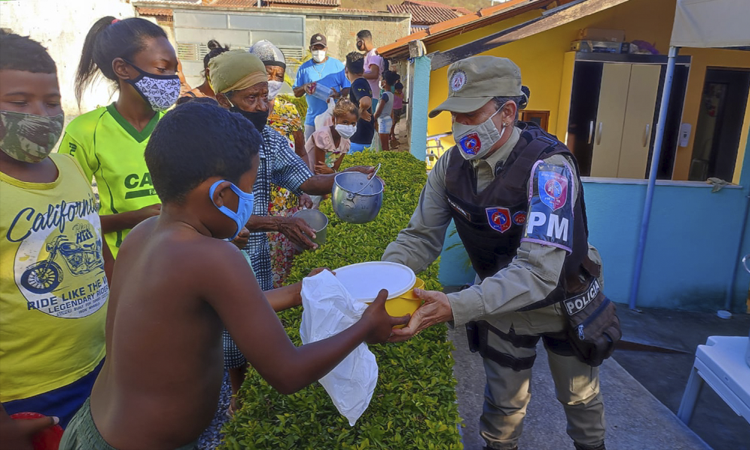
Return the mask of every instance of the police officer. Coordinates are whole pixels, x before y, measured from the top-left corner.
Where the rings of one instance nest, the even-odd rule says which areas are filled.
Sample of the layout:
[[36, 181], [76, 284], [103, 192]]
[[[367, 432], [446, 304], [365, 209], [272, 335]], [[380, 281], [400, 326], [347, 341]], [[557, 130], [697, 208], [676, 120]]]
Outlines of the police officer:
[[605, 427], [603, 402], [599, 390], [598, 368], [577, 359], [569, 348], [566, 330], [571, 329], [562, 302], [567, 292], [588, 290], [602, 271], [598, 251], [588, 244], [585, 209], [576, 160], [564, 144], [532, 123], [517, 122], [519, 107], [525, 106], [527, 98], [522, 89], [520, 69], [509, 59], [478, 55], [452, 64], [448, 71], [449, 98], [429, 114], [431, 118], [445, 111], [452, 114], [455, 146], [435, 163], [409, 224], [387, 248], [382, 260], [405, 264], [417, 272], [424, 270], [441, 252], [448, 225], [452, 219], [479, 279], [472, 287], [449, 295], [436, 291], [417, 291], [426, 303], [416, 311], [407, 327], [394, 331], [392, 341], [405, 340], [436, 323], [451, 322], [456, 326], [467, 326], [471, 348], [482, 353], [487, 381], [480, 431], [488, 449], [516, 449], [530, 396], [529, 385], [536, 344], [543, 337], [557, 394], [567, 416], [569, 434], [578, 450], [604, 450]]

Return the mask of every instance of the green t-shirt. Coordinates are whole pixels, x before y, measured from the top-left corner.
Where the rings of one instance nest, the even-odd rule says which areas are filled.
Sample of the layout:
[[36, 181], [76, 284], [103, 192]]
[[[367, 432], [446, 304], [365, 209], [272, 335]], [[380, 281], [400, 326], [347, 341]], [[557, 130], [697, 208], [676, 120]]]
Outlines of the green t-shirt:
[[[157, 113], [144, 129], [140, 133], [118, 113], [114, 103], [82, 115], [73, 120], [67, 127], [60, 146], [60, 153], [67, 153], [74, 157], [82, 167], [87, 178], [96, 180], [101, 205], [100, 210], [101, 215], [117, 214], [140, 209], [160, 202], [153, 187], [144, 157], [145, 149], [152, 131], [164, 113]], [[123, 230], [104, 235], [115, 258], [118, 250], [129, 230]]]

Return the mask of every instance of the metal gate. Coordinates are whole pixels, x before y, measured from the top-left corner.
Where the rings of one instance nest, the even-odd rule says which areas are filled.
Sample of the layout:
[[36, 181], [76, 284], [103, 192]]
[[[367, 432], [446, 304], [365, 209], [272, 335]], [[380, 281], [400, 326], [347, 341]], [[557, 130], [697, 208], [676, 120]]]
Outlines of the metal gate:
[[[202, 11], [194, 10], [173, 10], [174, 28], [178, 54], [183, 66], [183, 71], [189, 84], [194, 87], [202, 84], [203, 58], [208, 52], [206, 43], [213, 38], [223, 45], [229, 45], [231, 49], [248, 49], [254, 42], [265, 39], [276, 45], [284, 54], [287, 61], [287, 74], [294, 79], [298, 67], [305, 54], [305, 15], [268, 14], [259, 12]], [[286, 86], [281, 92], [291, 92]]]

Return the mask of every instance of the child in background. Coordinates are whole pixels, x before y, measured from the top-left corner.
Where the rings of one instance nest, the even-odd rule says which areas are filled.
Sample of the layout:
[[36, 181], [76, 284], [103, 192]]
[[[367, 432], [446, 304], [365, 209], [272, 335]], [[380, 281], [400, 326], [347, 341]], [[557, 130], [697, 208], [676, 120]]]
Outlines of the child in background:
[[374, 116], [377, 121], [378, 131], [380, 138], [381, 145], [383, 150], [389, 150], [389, 139], [393, 125], [393, 121], [391, 115], [394, 103], [394, 96], [392, 88], [398, 80], [398, 74], [392, 71], [386, 71], [383, 75], [381, 82], [382, 93]]
[[317, 174], [333, 173], [337, 171], [344, 157], [348, 153], [350, 146], [350, 138], [356, 131], [356, 126], [358, 118], [358, 109], [356, 105], [347, 99], [341, 99], [333, 110], [333, 124], [314, 133], [306, 143], [309, 161], [313, 161], [311, 169]]
[[[64, 117], [55, 63], [42, 45], [32, 39], [0, 30], [0, 195], [0, 403], [0, 449], [31, 449], [31, 436], [57, 424], [65, 427], [89, 395], [105, 355], [105, 323], [109, 288], [108, 279], [114, 262], [104, 239], [93, 192], [79, 165], [71, 156], [51, 152], [62, 134]], [[9, 416], [23, 412], [37, 413], [47, 417], [29, 420], [14, 420]]]
[[256, 180], [262, 137], [244, 116], [206, 103], [188, 102], [167, 113], [155, 128], [144, 155], [155, 189], [162, 203], [161, 214], [134, 227], [119, 250], [107, 323], [107, 357], [90, 397], [71, 422], [61, 442], [60, 450], [109, 448], [144, 449], [193, 449], [195, 440], [210, 423], [218, 400], [223, 376], [222, 331], [226, 328], [247, 360], [270, 385], [288, 395], [320, 379], [363, 342], [385, 342], [391, 334], [393, 326], [408, 322], [409, 317], [391, 318], [384, 309], [387, 293], [384, 289], [356, 324], [336, 336], [297, 348], [291, 342], [274, 311], [300, 304], [300, 285], [273, 291], [266, 298], [239, 249], [223, 239], [234, 238], [248, 221], [253, 209], [253, 186]]
[[392, 144], [397, 143], [397, 139], [395, 134], [395, 130], [397, 125], [400, 121], [403, 114], [403, 85], [400, 80], [395, 83], [394, 88], [394, 101], [392, 117], [393, 117], [393, 126], [391, 132], [391, 138]]

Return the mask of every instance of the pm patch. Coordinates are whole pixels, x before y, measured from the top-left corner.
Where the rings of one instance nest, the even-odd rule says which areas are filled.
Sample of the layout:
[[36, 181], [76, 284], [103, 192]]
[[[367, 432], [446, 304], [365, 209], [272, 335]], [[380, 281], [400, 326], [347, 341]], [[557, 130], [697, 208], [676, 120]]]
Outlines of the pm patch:
[[531, 182], [529, 188], [529, 213], [526, 219], [526, 227], [522, 241], [557, 247], [572, 253], [574, 216], [573, 212], [574, 200], [572, 196], [574, 179], [570, 167], [566, 164], [549, 164], [539, 161], [532, 170]]
[[485, 209], [488, 220], [489, 225], [495, 230], [503, 233], [510, 229], [511, 225], [511, 217], [510, 212], [508, 208], [500, 207], [494, 207]]

